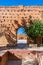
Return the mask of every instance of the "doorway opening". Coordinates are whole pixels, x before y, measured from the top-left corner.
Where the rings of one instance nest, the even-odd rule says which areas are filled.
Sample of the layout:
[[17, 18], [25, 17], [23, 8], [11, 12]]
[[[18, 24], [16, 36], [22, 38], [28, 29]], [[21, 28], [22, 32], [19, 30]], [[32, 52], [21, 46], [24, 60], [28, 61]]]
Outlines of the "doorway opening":
[[18, 27], [17, 34], [17, 43], [18, 47], [22, 48], [26, 47], [27, 43], [27, 36], [25, 30], [25, 28], [24, 27], [20, 27], [19, 29]]
[[43, 47], [43, 36], [41, 40], [41, 44]]

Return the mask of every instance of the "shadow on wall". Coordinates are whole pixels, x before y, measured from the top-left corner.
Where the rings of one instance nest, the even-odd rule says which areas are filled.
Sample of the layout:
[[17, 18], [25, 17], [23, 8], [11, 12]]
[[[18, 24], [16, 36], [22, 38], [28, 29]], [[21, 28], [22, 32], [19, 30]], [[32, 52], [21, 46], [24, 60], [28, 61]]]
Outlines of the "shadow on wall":
[[22, 64], [22, 60], [17, 57], [17, 56], [12, 53], [11, 54], [8, 50], [1, 58], [0, 56], [0, 65], [21, 65]]
[[17, 55], [16, 57], [13, 53], [12, 55], [9, 51], [8, 56], [8, 62], [7, 60], [6, 65], [22, 65], [22, 60], [18, 58], [17, 59]]

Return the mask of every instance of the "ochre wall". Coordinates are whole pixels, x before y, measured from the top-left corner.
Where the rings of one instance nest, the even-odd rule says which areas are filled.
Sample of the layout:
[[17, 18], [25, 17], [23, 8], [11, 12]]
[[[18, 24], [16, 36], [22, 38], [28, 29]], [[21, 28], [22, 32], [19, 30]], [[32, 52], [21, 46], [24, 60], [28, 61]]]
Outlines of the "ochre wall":
[[[28, 26], [28, 20], [30, 15], [31, 15], [32, 18], [32, 20], [39, 19], [39, 20], [43, 20], [43, 6], [12, 6], [12, 7], [9, 6], [9, 7], [5, 7], [5, 6], [2, 7], [2, 6], [0, 6], [0, 35], [2, 34], [2, 36], [0, 36], [0, 40], [1, 42], [0, 42], [0, 46], [7, 46], [9, 44], [9, 45], [13, 45], [14, 46], [17, 40], [17, 30], [20, 27], [23, 26], [23, 27], [27, 27]], [[3, 35], [4, 35], [4, 38], [3, 38]], [[4, 39], [2, 40], [2, 38]], [[6, 45], [5, 42], [6, 42]], [[1, 44], [1, 43], [3, 43]], [[5, 39], [5, 40], [4, 40]], [[3, 41], [4, 41], [4, 42]]]

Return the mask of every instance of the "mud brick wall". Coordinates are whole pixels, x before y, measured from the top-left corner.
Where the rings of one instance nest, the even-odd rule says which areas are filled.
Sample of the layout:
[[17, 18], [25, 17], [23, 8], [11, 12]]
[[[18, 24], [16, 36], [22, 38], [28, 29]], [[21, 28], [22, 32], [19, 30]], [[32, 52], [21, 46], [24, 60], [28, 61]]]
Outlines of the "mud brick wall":
[[[17, 41], [17, 32], [18, 28], [23, 27], [27, 27], [28, 26], [28, 22], [30, 15], [32, 18], [32, 20], [42, 20], [43, 22], [43, 6], [13, 6], [9, 7], [11, 6], [7, 7], [3, 6], [4, 7], [0, 6], [0, 46], [7, 46], [8, 44], [14, 46], [15, 46], [15, 45]], [[3, 40], [2, 41], [2, 39], [3, 39]]]

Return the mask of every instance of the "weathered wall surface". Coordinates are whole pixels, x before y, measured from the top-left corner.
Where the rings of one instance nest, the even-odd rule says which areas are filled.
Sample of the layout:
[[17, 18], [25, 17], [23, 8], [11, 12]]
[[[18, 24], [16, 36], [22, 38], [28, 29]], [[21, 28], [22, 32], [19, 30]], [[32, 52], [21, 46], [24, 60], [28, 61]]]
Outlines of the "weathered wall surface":
[[[25, 64], [25, 63], [28, 63], [29, 64], [28, 62], [31, 62], [31, 63], [35, 62], [35, 64], [34, 65], [36, 64], [37, 65], [37, 62], [39, 62], [39, 64], [43, 65], [43, 51], [33, 51], [32, 49], [30, 52], [29, 50], [11, 50], [6, 52], [2, 57], [2, 59], [0, 58], [1, 59], [0, 65], [6, 65], [7, 62], [8, 60], [8, 62], [11, 61], [11, 65], [12, 65], [12, 61], [17, 61], [18, 60], [19, 61], [20, 59], [21, 63], [19, 64], [18, 65], [21, 65], [22, 63]], [[9, 63], [7, 65], [10, 65]], [[16, 65], [17, 65], [17, 62]], [[30, 61], [30, 60], [32, 60]], [[32, 61], [34, 61], [32, 62]], [[18, 53], [19, 52], [19, 53]], [[14, 62], [15, 63], [15, 62]], [[14, 65], [15, 65], [15, 64]]]
[[[37, 19], [43, 20], [43, 6], [15, 6], [9, 7], [11, 6], [7, 7], [3, 6], [3, 8], [1, 5], [0, 10], [0, 36], [2, 34], [2, 36], [4, 35], [5, 36], [7, 40], [4, 40], [5, 41], [3, 42], [3, 40], [1, 40], [1, 42], [0, 42], [1, 44], [2, 43], [2, 45], [0, 44], [1, 46], [4, 44], [5, 45], [4, 43], [5, 42], [7, 42], [6, 46], [7, 44], [14, 45], [15, 45], [17, 37], [17, 29], [22, 26], [26, 27], [28, 25], [28, 21], [30, 14], [32, 18], [32, 20]], [[0, 37], [0, 38], [1, 38], [1, 37]]]
[[[19, 61], [17, 60], [22, 61], [21, 59], [14, 54], [10, 53], [12, 52], [7, 51], [6, 53], [1, 56], [0, 57], [0, 65], [7, 65], [7, 62], [10, 61]], [[8, 63], [8, 65], [9, 65], [9, 64]]]

